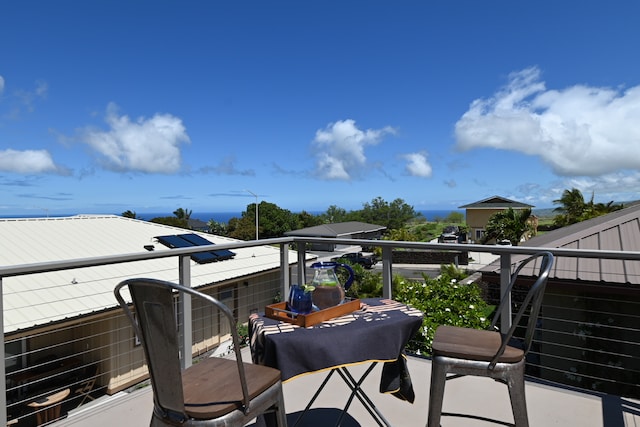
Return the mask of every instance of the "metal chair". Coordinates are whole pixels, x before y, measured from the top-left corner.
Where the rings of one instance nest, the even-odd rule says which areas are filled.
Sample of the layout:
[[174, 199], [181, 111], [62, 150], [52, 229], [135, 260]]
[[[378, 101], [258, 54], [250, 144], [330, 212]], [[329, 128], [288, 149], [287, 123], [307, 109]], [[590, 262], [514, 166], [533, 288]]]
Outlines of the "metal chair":
[[[545, 288], [554, 260], [553, 255], [548, 252], [541, 252], [522, 260], [511, 276], [510, 283], [501, 299], [489, 331], [443, 325], [437, 328], [433, 342], [432, 369], [427, 427], [439, 427], [441, 418], [445, 384], [446, 380], [468, 375], [489, 377], [507, 383], [516, 427], [528, 427], [524, 381], [525, 357], [530, 348]], [[539, 264], [538, 275], [513, 319], [507, 333], [503, 334], [495, 330], [504, 306], [510, 299], [504, 297], [511, 292], [520, 272], [528, 264], [535, 276], [535, 267]], [[529, 312], [524, 340], [517, 340], [513, 335], [527, 309]]]
[[98, 365], [96, 364], [91, 364], [86, 367], [83, 371], [83, 380], [74, 391], [76, 398], [80, 400], [78, 407], [84, 404], [87, 400], [96, 400], [91, 394], [95, 385], [97, 377]]
[[[129, 319], [143, 346], [153, 389], [154, 405], [150, 426], [242, 426], [263, 413], [273, 410], [278, 426], [287, 427], [280, 371], [268, 367], [242, 362], [238, 336], [233, 315], [229, 308], [212, 297], [187, 287], [168, 282], [150, 279], [129, 279], [118, 284], [114, 291], [117, 300]], [[236, 360], [213, 357], [204, 359], [184, 370], [180, 366], [177, 328], [174, 310], [175, 290], [206, 301], [218, 308], [230, 322]], [[126, 286], [129, 291], [136, 313], [135, 318], [121, 292]], [[190, 358], [190, 351], [184, 356]]]

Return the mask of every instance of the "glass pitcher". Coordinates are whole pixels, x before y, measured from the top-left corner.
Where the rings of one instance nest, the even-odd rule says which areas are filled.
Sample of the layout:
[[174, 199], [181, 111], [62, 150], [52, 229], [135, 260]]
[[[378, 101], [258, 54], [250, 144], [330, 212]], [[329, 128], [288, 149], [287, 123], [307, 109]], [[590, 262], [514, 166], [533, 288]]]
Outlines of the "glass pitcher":
[[[311, 285], [315, 288], [312, 295], [313, 304], [320, 310], [338, 305], [343, 303], [345, 299], [345, 290], [349, 288], [353, 282], [354, 276], [353, 270], [348, 265], [335, 262], [320, 262], [310, 265], [314, 270], [314, 276]], [[345, 284], [341, 284], [336, 273], [338, 268], [343, 268], [348, 272], [349, 276]]]

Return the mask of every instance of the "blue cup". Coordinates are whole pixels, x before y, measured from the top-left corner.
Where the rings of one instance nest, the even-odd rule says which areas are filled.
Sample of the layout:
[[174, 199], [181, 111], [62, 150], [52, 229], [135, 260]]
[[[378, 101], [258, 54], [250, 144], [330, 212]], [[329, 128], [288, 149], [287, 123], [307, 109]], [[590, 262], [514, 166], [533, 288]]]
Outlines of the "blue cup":
[[304, 287], [297, 285], [291, 285], [288, 303], [288, 307], [290, 311], [301, 314], [309, 314], [312, 310], [312, 292], [305, 291]]

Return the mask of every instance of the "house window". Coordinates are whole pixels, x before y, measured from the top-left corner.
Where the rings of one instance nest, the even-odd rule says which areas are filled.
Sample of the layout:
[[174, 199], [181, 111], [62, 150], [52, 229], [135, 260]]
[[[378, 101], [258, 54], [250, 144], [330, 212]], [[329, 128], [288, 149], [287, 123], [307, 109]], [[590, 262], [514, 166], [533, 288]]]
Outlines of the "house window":
[[476, 241], [480, 241], [482, 239], [484, 232], [484, 230], [482, 229], [476, 229], [475, 232], [475, 239]]
[[14, 341], [6, 342], [5, 345], [5, 372], [8, 373], [18, 370], [26, 366], [26, 360], [27, 348], [26, 339], [22, 338]]

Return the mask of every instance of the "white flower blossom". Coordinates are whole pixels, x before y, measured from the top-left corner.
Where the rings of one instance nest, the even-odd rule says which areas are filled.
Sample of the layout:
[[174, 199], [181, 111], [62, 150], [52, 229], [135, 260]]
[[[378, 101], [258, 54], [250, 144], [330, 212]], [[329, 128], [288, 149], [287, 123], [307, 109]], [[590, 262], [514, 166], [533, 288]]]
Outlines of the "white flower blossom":
[[450, 308], [445, 308], [446, 313], [447, 312], [451, 312]]

